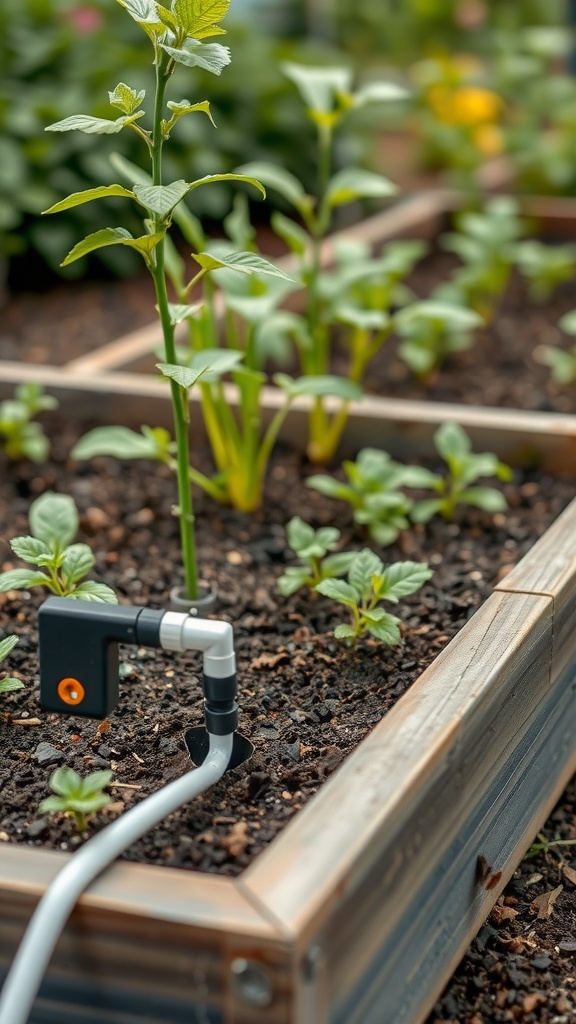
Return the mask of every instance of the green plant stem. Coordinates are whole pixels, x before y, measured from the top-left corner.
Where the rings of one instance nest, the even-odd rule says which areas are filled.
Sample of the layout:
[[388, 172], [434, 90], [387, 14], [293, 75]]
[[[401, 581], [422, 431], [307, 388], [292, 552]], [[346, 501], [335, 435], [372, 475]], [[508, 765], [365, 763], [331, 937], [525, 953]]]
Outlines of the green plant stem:
[[[185, 596], [190, 599], [198, 598], [198, 576], [194, 526], [193, 505], [189, 472], [188, 395], [175, 381], [170, 380], [176, 447], [176, 471], [178, 495], [178, 509], [184, 578]], [[165, 266], [164, 238], [155, 247], [155, 264], [150, 268], [154, 282], [158, 310], [163, 334], [166, 362], [173, 364], [177, 362], [173, 326], [171, 320], [168, 301]], [[156, 69], [156, 91], [154, 115], [152, 154], [153, 185], [162, 185], [162, 149], [163, 141], [161, 125], [165, 91], [168, 79], [166, 73], [167, 61], [162, 59]]]

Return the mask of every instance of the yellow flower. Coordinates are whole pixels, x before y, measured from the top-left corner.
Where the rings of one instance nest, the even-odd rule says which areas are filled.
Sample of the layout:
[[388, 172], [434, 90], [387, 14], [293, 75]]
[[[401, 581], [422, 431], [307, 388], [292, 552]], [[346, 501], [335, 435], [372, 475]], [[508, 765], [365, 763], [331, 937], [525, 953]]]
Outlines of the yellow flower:
[[464, 86], [456, 91], [452, 101], [453, 105], [452, 118], [455, 123], [472, 125], [496, 121], [500, 114], [502, 105], [500, 98], [493, 92], [487, 89], [471, 86]]

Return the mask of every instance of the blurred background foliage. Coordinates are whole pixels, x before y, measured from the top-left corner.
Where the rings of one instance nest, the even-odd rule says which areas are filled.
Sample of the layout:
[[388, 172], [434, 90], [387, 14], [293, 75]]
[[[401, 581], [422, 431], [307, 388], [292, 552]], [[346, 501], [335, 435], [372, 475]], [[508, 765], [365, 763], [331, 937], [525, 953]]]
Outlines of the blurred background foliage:
[[[354, 121], [353, 134], [341, 141], [340, 162], [378, 155], [383, 171], [394, 176], [393, 134], [389, 146], [391, 165], [386, 167], [387, 142], [378, 143], [383, 129], [406, 131], [416, 139], [417, 156], [424, 166], [456, 172], [464, 181], [485, 158], [505, 153], [514, 157], [522, 189], [572, 192], [576, 187], [576, 83], [568, 67], [573, 43], [567, 28], [570, 0], [233, 0], [226, 23], [233, 61], [219, 78], [202, 72], [180, 77], [181, 97], [210, 100], [218, 131], [203, 117], [182, 119], [167, 151], [166, 176], [171, 180], [230, 170], [247, 160], [272, 160], [295, 172], [314, 191], [315, 170], [311, 162], [313, 126], [307, 122], [294, 87], [282, 75], [279, 64], [286, 59], [313, 64], [349, 64], [365, 77], [384, 75], [409, 82], [413, 98], [409, 109], [371, 109]], [[27, 274], [55, 267], [79, 237], [107, 223], [118, 222], [118, 204], [88, 204], [46, 223], [39, 212], [70, 192], [117, 179], [108, 158], [115, 149], [138, 164], [146, 157], [136, 133], [94, 138], [79, 133], [45, 134], [45, 125], [77, 112], [110, 118], [108, 91], [120, 81], [152, 92], [151, 50], [138, 27], [114, 0], [0, 0], [0, 252], [9, 260], [15, 282], [25, 264]], [[217, 221], [230, 207], [230, 196], [224, 189], [204, 189], [196, 213]], [[129, 251], [120, 247], [101, 251], [115, 274], [133, 270]], [[122, 225], [134, 230], [127, 212], [122, 209]]]

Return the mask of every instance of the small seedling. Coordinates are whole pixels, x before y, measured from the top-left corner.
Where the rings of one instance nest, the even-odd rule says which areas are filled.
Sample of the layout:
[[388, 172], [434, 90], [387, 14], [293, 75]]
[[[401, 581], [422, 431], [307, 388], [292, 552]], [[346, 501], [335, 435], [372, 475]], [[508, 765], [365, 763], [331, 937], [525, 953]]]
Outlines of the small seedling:
[[413, 504], [412, 500], [399, 489], [404, 486], [418, 487], [421, 481], [421, 471], [418, 467], [406, 466], [394, 462], [386, 452], [371, 448], [367, 448], [360, 451], [355, 462], [347, 460], [341, 465], [349, 482], [345, 483], [327, 475], [317, 474], [307, 479], [307, 484], [322, 494], [348, 502], [352, 506], [354, 522], [367, 527], [370, 537], [383, 546], [393, 543], [401, 532], [409, 527], [409, 514]]
[[113, 774], [110, 770], [95, 771], [83, 779], [73, 768], [57, 768], [50, 778], [50, 787], [55, 795], [46, 798], [39, 805], [39, 812], [62, 812], [66, 815], [73, 817], [77, 830], [82, 833], [86, 828], [87, 817], [104, 808], [111, 802], [111, 798], [102, 791], [110, 784]]
[[551, 246], [534, 239], [530, 239], [518, 244], [516, 248], [516, 260], [521, 273], [527, 278], [529, 295], [530, 299], [536, 302], [545, 302], [560, 284], [573, 278], [576, 267], [576, 249], [574, 245]]
[[470, 348], [473, 343], [472, 332], [483, 324], [481, 316], [475, 311], [455, 302], [440, 301], [440, 295], [427, 300], [418, 301], [400, 310], [394, 317], [394, 323], [401, 340], [398, 351], [399, 356], [408, 366], [417, 378], [425, 381], [439, 368], [450, 354]]
[[38, 586], [45, 587], [56, 596], [73, 598], [91, 602], [117, 603], [117, 597], [106, 584], [83, 579], [94, 565], [94, 555], [86, 544], [72, 542], [77, 532], [79, 524], [77, 509], [71, 497], [47, 492], [31, 504], [29, 515], [31, 536], [16, 537], [9, 544], [18, 557], [37, 568], [9, 570], [0, 574], [0, 593], [12, 590], [28, 589]]
[[56, 409], [58, 405], [57, 399], [44, 394], [42, 386], [35, 383], [23, 383], [15, 389], [14, 397], [0, 403], [0, 445], [11, 460], [26, 458], [35, 463], [43, 463], [48, 458], [50, 446], [41, 425], [32, 419], [42, 411]]
[[[533, 356], [537, 361], [550, 368], [552, 378], [558, 385], [569, 385], [576, 379], [576, 345], [567, 351], [559, 347], [548, 345], [537, 346]], [[576, 310], [572, 310], [563, 316], [559, 322], [559, 327], [568, 334], [576, 335]]]
[[446, 422], [435, 432], [434, 439], [436, 448], [447, 467], [447, 475], [443, 476], [424, 469], [420, 470], [419, 486], [432, 489], [439, 496], [416, 502], [411, 514], [413, 522], [427, 523], [437, 513], [447, 520], [454, 519], [458, 504], [468, 504], [490, 512], [504, 511], [507, 507], [506, 499], [500, 490], [486, 486], [471, 487], [479, 478], [494, 476], [503, 481], [509, 481], [512, 477], [512, 470], [493, 453], [473, 454], [470, 439], [462, 428], [454, 422]]
[[329, 554], [335, 550], [340, 539], [340, 531], [331, 527], [325, 527], [315, 530], [296, 515], [291, 519], [286, 528], [288, 543], [290, 547], [298, 556], [302, 564], [288, 567], [286, 571], [277, 581], [278, 589], [283, 596], [288, 597], [304, 586], [314, 589], [325, 578], [342, 576], [347, 572], [356, 556], [356, 552], [344, 552]]
[[523, 224], [518, 216], [516, 201], [506, 196], [499, 196], [489, 201], [482, 212], [465, 212], [457, 218], [457, 231], [449, 233], [441, 238], [442, 247], [454, 253], [462, 260], [463, 266], [456, 271], [452, 279], [464, 296], [466, 305], [481, 314], [485, 321], [490, 319], [496, 301], [505, 288], [516, 257], [516, 244], [523, 231]]
[[[13, 677], [5, 677], [0, 680], [0, 694], [15, 691], [21, 689], [24, 685], [21, 680]], [[11, 635], [0, 641], [0, 663], [6, 658], [19, 641], [17, 636]]]
[[426, 564], [409, 561], [396, 563], [385, 566], [375, 553], [366, 548], [356, 554], [348, 572], [347, 581], [333, 578], [323, 580], [315, 586], [316, 591], [342, 604], [350, 610], [351, 624], [339, 624], [334, 631], [335, 637], [353, 642], [366, 633], [389, 645], [401, 644], [400, 619], [385, 611], [380, 602], [386, 601], [397, 603], [399, 599], [416, 591], [431, 577], [432, 572]]

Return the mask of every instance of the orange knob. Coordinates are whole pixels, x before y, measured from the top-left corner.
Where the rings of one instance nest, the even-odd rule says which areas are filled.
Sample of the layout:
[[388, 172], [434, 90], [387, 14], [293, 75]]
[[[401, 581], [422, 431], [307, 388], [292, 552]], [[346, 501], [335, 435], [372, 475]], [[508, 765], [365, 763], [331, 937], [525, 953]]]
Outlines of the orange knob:
[[81, 703], [85, 696], [85, 689], [79, 681], [71, 677], [65, 677], [59, 683], [57, 687], [57, 692], [62, 701], [70, 705], [77, 705]]

